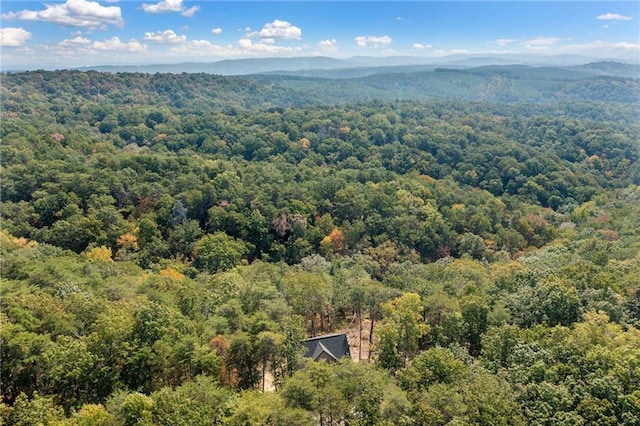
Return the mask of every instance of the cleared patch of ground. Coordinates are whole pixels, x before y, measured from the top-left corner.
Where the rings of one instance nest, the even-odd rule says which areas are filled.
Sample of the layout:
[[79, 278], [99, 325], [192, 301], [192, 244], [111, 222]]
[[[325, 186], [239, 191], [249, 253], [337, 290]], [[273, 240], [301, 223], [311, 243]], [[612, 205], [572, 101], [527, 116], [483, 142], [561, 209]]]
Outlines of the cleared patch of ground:
[[356, 317], [349, 326], [349, 327], [340, 331], [346, 333], [350, 348], [351, 357], [354, 362], [359, 362], [361, 361], [366, 362], [369, 358], [370, 345], [369, 342], [369, 335], [371, 322], [369, 319], [363, 318], [362, 325], [362, 331], [360, 334], [360, 326]]

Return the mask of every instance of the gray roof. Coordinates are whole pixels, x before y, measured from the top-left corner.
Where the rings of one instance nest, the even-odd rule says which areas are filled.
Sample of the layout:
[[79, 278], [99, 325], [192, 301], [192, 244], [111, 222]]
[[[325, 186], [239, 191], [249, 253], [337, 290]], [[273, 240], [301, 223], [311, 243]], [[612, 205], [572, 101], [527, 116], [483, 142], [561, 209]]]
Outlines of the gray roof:
[[334, 361], [344, 356], [350, 357], [350, 353], [349, 346], [346, 334], [342, 333], [320, 336], [308, 339], [303, 342], [307, 349], [305, 356], [313, 359], [314, 361], [322, 359], [329, 361]]

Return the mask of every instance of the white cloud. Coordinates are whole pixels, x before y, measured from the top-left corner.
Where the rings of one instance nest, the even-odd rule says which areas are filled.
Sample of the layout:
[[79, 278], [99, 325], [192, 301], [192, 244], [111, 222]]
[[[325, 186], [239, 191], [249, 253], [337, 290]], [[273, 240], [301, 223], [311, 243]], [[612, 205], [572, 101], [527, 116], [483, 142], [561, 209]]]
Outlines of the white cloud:
[[[189, 43], [193, 47], [209, 47], [216, 46], [207, 40], [194, 40]], [[172, 50], [178, 51], [182, 48], [172, 48]]]
[[215, 28], [211, 30], [212, 33], [216, 35], [218, 35], [222, 33], [223, 32], [222, 28]]
[[192, 40], [182, 45], [170, 48], [169, 52], [171, 55], [178, 56], [182, 58], [187, 57], [199, 57], [222, 56], [237, 56], [240, 51], [235, 49], [231, 45], [223, 46], [214, 44], [207, 40]]
[[248, 48], [253, 44], [250, 38], [242, 38], [238, 41], [238, 45], [242, 48]]
[[124, 22], [120, 7], [114, 6], [105, 7], [96, 2], [84, 0], [67, 0], [65, 3], [45, 4], [45, 9], [37, 11], [25, 10], [18, 12], [11, 12], [0, 15], [4, 19], [10, 20], [14, 19], [28, 21], [39, 21], [50, 22], [66, 26], [89, 28], [91, 29], [104, 26], [108, 24], [122, 26]]
[[177, 44], [186, 42], [187, 38], [186, 35], [179, 35], [172, 30], [163, 30], [165, 31], [149, 32], [145, 32], [144, 40], [149, 41], [154, 43], [165, 44]]
[[429, 49], [433, 47], [433, 46], [429, 44], [415, 43], [412, 45], [412, 49], [415, 50], [420, 50]]
[[183, 0], [164, 0], [154, 4], [143, 3], [142, 8], [145, 12], [157, 14], [161, 13], [180, 12], [183, 16], [188, 17], [192, 17], [200, 8], [200, 6], [193, 6], [187, 9], [183, 3]]
[[471, 52], [466, 49], [451, 49], [447, 50], [439, 49], [435, 49], [433, 53], [437, 56], [446, 56], [460, 54], [468, 54]]
[[103, 51], [115, 51], [131, 53], [139, 53], [147, 51], [147, 46], [135, 40], [131, 40], [128, 42], [124, 43], [117, 37], [113, 37], [110, 39], [108, 39], [101, 42], [99, 41], [95, 41], [89, 46], [93, 49]]
[[0, 46], [5, 47], [20, 47], [31, 38], [32, 34], [22, 28], [16, 27], [8, 27], [0, 29]]
[[191, 6], [190, 8], [185, 10], [182, 12], [182, 16], [189, 18], [190, 18], [197, 13], [196, 12], [200, 10], [200, 6]]
[[268, 39], [262, 39], [257, 42], [253, 42], [253, 40], [247, 37], [243, 37], [238, 42], [239, 47], [245, 51], [241, 53], [262, 54], [274, 54], [291, 53], [300, 52], [302, 48], [296, 47], [291, 47], [275, 45], [275, 40], [267, 38]]
[[389, 45], [394, 40], [390, 37], [386, 35], [384, 36], [359, 36], [354, 39], [356, 43], [359, 47], [366, 47], [370, 45], [376, 48], [383, 46], [384, 47]]
[[63, 47], [69, 47], [73, 48], [82, 46], [86, 46], [91, 44], [91, 41], [89, 39], [81, 37], [82, 36], [77, 36], [72, 39], [66, 39], [59, 43], [58, 46]]
[[327, 53], [333, 53], [337, 51], [339, 49], [336, 47], [337, 41], [334, 39], [326, 39], [328, 40], [323, 40], [317, 43], [318, 51], [318, 53], [326, 54]]
[[557, 44], [560, 40], [560, 38], [554, 37], [543, 37], [541, 36], [526, 40], [521, 43], [525, 48], [531, 51], [542, 52], [547, 52], [552, 50], [555, 44]]
[[265, 24], [260, 31], [250, 32], [244, 36], [248, 38], [259, 37], [263, 38], [286, 39], [301, 39], [302, 31], [299, 27], [297, 27], [286, 21], [276, 19], [273, 22]]
[[184, 9], [183, 0], [165, 0], [155, 4], [149, 4], [143, 3], [142, 8], [145, 12], [150, 13], [159, 13], [178, 12], [182, 12]]
[[181, 14], [186, 17], [192, 17], [200, 8], [200, 6], [196, 5], [197, 6], [192, 6], [191, 8], [184, 10]]
[[[113, 57], [113, 52], [137, 54], [139, 55], [147, 52], [147, 45], [143, 44], [138, 41], [133, 39], [127, 42], [121, 41], [118, 37], [114, 37], [101, 41], [92, 41], [84, 37], [78, 36], [71, 39], [65, 39], [50, 49], [56, 53], [57, 59], [76, 60], [80, 58], [85, 59], [90, 56], [94, 57], [98, 57], [102, 56], [106, 61]], [[40, 48], [46, 48], [43, 44]], [[123, 55], [120, 59], [124, 59]]]
[[214, 56], [221, 57], [241, 57], [265, 55], [276, 54], [298, 54], [302, 49], [298, 47], [290, 47], [278, 46], [262, 40], [255, 42], [246, 36], [237, 41], [237, 46], [229, 45], [218, 45], [206, 40], [196, 40], [188, 42], [182, 45], [171, 48], [169, 52], [171, 55], [183, 57], [200, 57], [205, 58]]
[[497, 39], [493, 41], [493, 43], [499, 46], [506, 46], [513, 43], [517, 42], [519, 40], [515, 39], [501, 38], [502, 39]]
[[568, 53], [590, 55], [601, 57], [633, 57], [637, 58], [640, 54], [640, 43], [622, 42], [610, 42], [599, 40], [595, 40], [587, 43], [575, 44], [562, 46], [559, 50], [564, 53]]
[[527, 46], [550, 46], [556, 44], [560, 39], [556, 37], [535, 37], [537, 38], [529, 39], [523, 43]]
[[254, 54], [285, 54], [303, 51], [301, 47], [283, 46], [277, 45], [277, 40], [301, 40], [302, 30], [288, 22], [277, 19], [264, 25], [260, 31], [252, 31], [248, 28], [245, 28], [245, 34], [238, 40], [237, 44], [240, 49], [239, 54], [253, 55]]
[[607, 14], [602, 14], [597, 17], [596, 19], [601, 20], [632, 20], [632, 17], [627, 16], [615, 13], [605, 13]]

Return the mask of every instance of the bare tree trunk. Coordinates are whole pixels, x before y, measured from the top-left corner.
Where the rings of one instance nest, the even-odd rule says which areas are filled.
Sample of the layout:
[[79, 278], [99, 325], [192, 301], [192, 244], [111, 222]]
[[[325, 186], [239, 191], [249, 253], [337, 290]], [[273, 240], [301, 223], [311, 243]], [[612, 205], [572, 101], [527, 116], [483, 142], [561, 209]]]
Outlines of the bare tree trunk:
[[373, 340], [373, 334], [375, 319], [374, 317], [371, 317], [371, 321], [369, 335], [369, 345], [368, 360], [370, 363], [371, 359], [372, 350]]
[[369, 343], [372, 344], [373, 344], [373, 339], [374, 325], [375, 321], [374, 317], [371, 317], [371, 321], [369, 335]]
[[361, 361], [362, 359], [362, 328], [363, 330], [362, 321], [362, 312], [361, 308], [358, 308], [358, 312], [359, 332], [359, 337], [358, 335], [359, 341], [359, 347], [358, 360]]

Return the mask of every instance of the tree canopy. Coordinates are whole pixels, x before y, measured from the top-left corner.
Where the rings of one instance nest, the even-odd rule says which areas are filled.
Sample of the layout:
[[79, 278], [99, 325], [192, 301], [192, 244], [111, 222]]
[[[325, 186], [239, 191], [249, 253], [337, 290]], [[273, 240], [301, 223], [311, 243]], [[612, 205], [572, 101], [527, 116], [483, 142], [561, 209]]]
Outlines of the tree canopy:
[[[394, 99], [382, 77], [335, 80], [258, 76], [246, 79], [199, 74], [140, 74], [67, 71], [3, 74], [0, 131], [2, 150], [0, 330], [1, 422], [11, 425], [352, 424], [356, 425], [555, 424], [640, 424], [640, 409], [640, 235], [639, 107], [627, 98], [637, 92], [637, 78], [568, 79], [563, 83], [533, 82], [548, 70], [509, 70], [509, 79], [522, 79], [507, 98], [506, 86], [482, 99], [464, 99], [450, 86], [436, 97], [433, 81], [456, 77], [470, 85], [491, 79], [495, 69], [394, 76], [429, 97]], [[349, 331], [354, 360], [318, 365], [302, 357], [304, 337]], [[555, 94], [544, 103], [525, 95], [535, 90]], [[337, 96], [351, 89], [354, 97]]]

